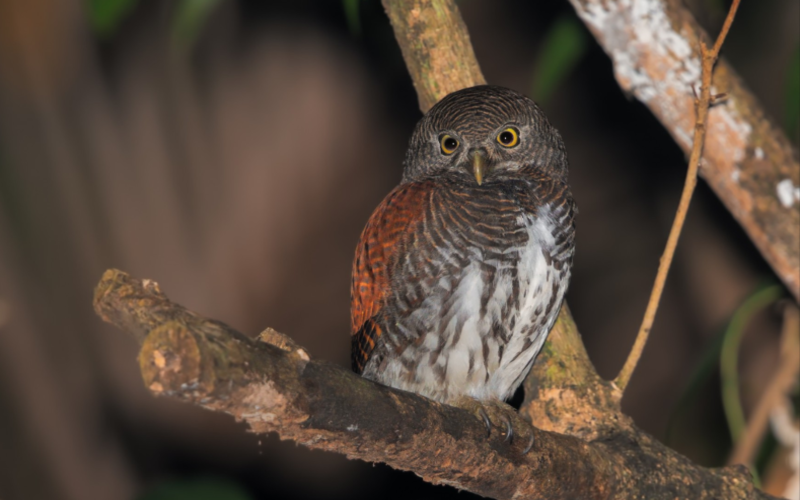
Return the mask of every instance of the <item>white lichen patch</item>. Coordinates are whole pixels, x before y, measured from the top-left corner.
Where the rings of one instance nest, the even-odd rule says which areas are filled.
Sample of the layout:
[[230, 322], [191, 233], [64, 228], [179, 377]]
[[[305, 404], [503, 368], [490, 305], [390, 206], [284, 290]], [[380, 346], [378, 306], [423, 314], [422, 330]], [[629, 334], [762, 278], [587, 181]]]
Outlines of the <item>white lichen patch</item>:
[[242, 420], [255, 421], [270, 423], [274, 422], [276, 419], [276, 415], [272, 413], [264, 412], [252, 412], [250, 413], [243, 413], [239, 416]]
[[359, 428], [357, 424], [351, 424], [347, 428], [346, 427], [347, 431], [354, 432], [358, 430]]
[[[699, 92], [702, 68], [699, 56], [685, 35], [674, 28], [663, 0], [570, 0], [576, 12], [595, 34], [613, 62], [615, 75], [620, 85], [650, 107], [685, 150], [692, 146], [695, 114], [693, 86]], [[746, 148], [752, 129], [739, 113], [730, 99], [713, 107], [710, 113], [705, 157], [714, 159], [715, 171], [726, 170], [728, 176], [735, 165], [746, 158]], [[712, 89], [715, 94], [728, 89]]]
[[800, 201], [800, 187], [796, 187], [790, 179], [786, 178], [777, 184], [776, 189], [777, 196], [781, 204], [786, 208], [791, 208], [793, 204]]
[[259, 384], [250, 384], [247, 388], [247, 393], [242, 399], [242, 403], [254, 411], [242, 413], [240, 417], [249, 420], [256, 420], [269, 423], [274, 421], [277, 417], [277, 414], [282, 414], [285, 410], [288, 402], [285, 396], [277, 389], [272, 381]]
[[748, 141], [752, 132], [752, 127], [749, 122], [742, 118], [736, 109], [733, 102], [729, 100], [722, 104], [715, 105], [709, 112], [708, 132], [706, 142], [711, 146], [715, 158], [725, 158], [730, 160], [730, 164], [735, 165], [745, 161]]

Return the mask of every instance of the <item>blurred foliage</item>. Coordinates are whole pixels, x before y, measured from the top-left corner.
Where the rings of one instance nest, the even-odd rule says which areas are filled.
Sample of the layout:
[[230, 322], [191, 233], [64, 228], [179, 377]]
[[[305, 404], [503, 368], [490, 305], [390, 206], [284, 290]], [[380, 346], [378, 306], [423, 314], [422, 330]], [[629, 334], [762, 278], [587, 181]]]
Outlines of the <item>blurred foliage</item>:
[[179, 0], [173, 19], [171, 32], [172, 34], [173, 45], [180, 50], [188, 50], [194, 45], [201, 30], [205, 24], [209, 16], [218, 5], [222, 3], [222, 0]]
[[[668, 421], [665, 438], [665, 442], [668, 446], [675, 437], [680, 419], [698, 399], [704, 386], [709, 382], [715, 370], [722, 366], [723, 344], [727, 350], [724, 355], [728, 363], [734, 363], [733, 367], [725, 366], [727, 370], [737, 370], [738, 350], [744, 330], [752, 317], [759, 311], [777, 301], [784, 293], [781, 286], [771, 282], [758, 287], [734, 312], [728, 323], [715, 337], [704, 353], [702, 358], [690, 377], [686, 387], [679, 398]], [[734, 408], [728, 424], [738, 435], [744, 430], [744, 418], [738, 395], [738, 371], [733, 378], [722, 379], [724, 392], [726, 382], [729, 389], [728, 397], [736, 399], [729, 404]], [[762, 470], [775, 448], [774, 438], [767, 434], [757, 461], [757, 470]], [[735, 439], [732, 429], [731, 434], [732, 443]]]
[[773, 285], [758, 290], [747, 298], [735, 312], [725, 331], [720, 357], [720, 369], [723, 405], [732, 441], [736, 444], [744, 431], [746, 424], [739, 393], [738, 359], [740, 343], [746, 327], [754, 315], [782, 297], [784, 292], [783, 287], [779, 285]]
[[700, 362], [693, 372], [686, 387], [679, 398], [668, 420], [665, 439], [665, 444], [670, 445], [673, 439], [678, 426], [678, 422], [683, 415], [697, 400], [702, 390], [718, 367], [719, 358], [723, 342], [727, 329], [721, 329], [713, 340], [710, 346], [706, 349]]
[[[177, 0], [171, 24], [171, 34], [174, 47], [180, 50], [188, 50], [194, 45], [209, 16], [223, 0]], [[86, 0], [86, 8], [90, 24], [95, 34], [101, 38], [105, 38], [115, 34], [121, 24], [137, 5], [138, 0]], [[357, 14], [357, 2], [346, 2], [344, 4], [355, 3], [356, 22], [358, 22]]]
[[795, 138], [800, 124], [800, 46], [798, 46], [794, 53], [792, 58], [789, 63], [789, 67], [786, 79], [785, 104], [785, 128], [787, 133], [790, 138]]
[[124, 19], [135, 7], [137, 0], [86, 0], [86, 7], [91, 28], [97, 36], [104, 37], [112, 35], [117, 29], [119, 25]]
[[533, 80], [531, 95], [534, 100], [541, 104], [548, 101], [556, 89], [571, 72], [587, 49], [587, 38], [582, 24], [573, 16], [569, 17], [564, 16], [555, 21], [546, 35], [534, 67]]
[[347, 24], [350, 32], [352, 36], [356, 37], [360, 36], [362, 31], [361, 26], [361, 22], [359, 9], [360, 1], [358, 0], [342, 0], [342, 4]]
[[[746, 428], [746, 422], [740, 396], [740, 388], [738, 368], [738, 359], [741, 341], [746, 327], [755, 314], [779, 300], [784, 294], [784, 288], [780, 285], [773, 285], [758, 290], [747, 298], [736, 310], [725, 331], [720, 356], [720, 364], [721, 386], [723, 406], [733, 446], [739, 441]], [[760, 487], [760, 478], [755, 466], [751, 471], [755, 485]]]
[[207, 478], [191, 480], [179, 480], [164, 482], [137, 497], [137, 500], [252, 500], [252, 496], [236, 483], [228, 480], [216, 478]]

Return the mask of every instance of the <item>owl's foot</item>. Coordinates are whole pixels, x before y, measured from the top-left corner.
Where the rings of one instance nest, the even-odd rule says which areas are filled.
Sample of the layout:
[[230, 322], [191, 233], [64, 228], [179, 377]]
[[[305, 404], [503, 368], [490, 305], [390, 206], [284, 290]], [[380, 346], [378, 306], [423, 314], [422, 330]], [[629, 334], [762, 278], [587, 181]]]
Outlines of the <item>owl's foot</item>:
[[[521, 453], [525, 455], [532, 449], [534, 442], [534, 435], [530, 424], [520, 417], [519, 413], [512, 407], [505, 403], [497, 400], [480, 401], [470, 397], [462, 397], [450, 402], [451, 405], [465, 410], [473, 414], [483, 422], [487, 429], [487, 438], [490, 437], [494, 427], [500, 428], [505, 435], [504, 442], [512, 444], [516, 437], [518, 441], [528, 443]], [[527, 440], [523, 439], [527, 433]]]

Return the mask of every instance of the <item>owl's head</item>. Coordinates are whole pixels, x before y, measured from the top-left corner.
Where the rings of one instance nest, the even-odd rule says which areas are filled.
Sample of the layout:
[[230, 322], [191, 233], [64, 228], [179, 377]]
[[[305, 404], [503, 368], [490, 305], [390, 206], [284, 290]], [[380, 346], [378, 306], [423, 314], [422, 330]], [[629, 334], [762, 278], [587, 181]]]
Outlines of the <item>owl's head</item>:
[[496, 86], [477, 86], [457, 91], [448, 95], [429, 110], [416, 126], [407, 152], [403, 177], [404, 182], [435, 175], [454, 173], [479, 184], [490, 183], [494, 180], [514, 177], [522, 170], [539, 169], [556, 178], [565, 179], [567, 174], [567, 161], [565, 147], [557, 130], [551, 126], [544, 114], [532, 100], [512, 90]]

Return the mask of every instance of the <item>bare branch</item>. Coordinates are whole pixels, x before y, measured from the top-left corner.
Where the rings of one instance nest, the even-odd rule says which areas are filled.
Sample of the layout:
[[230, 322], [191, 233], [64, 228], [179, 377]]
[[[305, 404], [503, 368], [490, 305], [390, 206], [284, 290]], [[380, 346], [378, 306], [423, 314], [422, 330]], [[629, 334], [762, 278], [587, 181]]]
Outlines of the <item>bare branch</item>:
[[[211, 410], [227, 413], [248, 424], [254, 433], [277, 432], [282, 439], [289, 439], [311, 448], [336, 452], [370, 462], [384, 462], [396, 468], [414, 471], [429, 483], [446, 484], [494, 498], [567, 499], [647, 498], [652, 500], [680, 498], [770, 499], [748, 481], [746, 469], [734, 467], [712, 470], [699, 467], [635, 428], [625, 416], [618, 415], [600, 438], [589, 442], [571, 436], [534, 429], [535, 444], [527, 456], [521, 453], [527, 442], [506, 443], [499, 428], [488, 439], [482, 422], [465, 411], [368, 381], [336, 365], [311, 359], [302, 348], [280, 347], [247, 337], [218, 321], [208, 320], [170, 301], [151, 280], [136, 280], [118, 270], [107, 270], [95, 291], [95, 310], [103, 319], [129, 331], [142, 344], [139, 361], [144, 383], [155, 395], [174, 398]], [[575, 404], [593, 404], [589, 398]]]
[[[722, 59], [715, 69], [713, 94], [726, 92], [727, 100], [711, 109], [708, 119], [708, 137], [699, 171], [746, 232], [796, 299], [800, 299], [800, 186], [800, 168], [796, 154], [785, 135], [767, 119], [763, 110], [732, 68]], [[667, 129], [682, 149], [688, 154], [693, 144], [691, 132], [695, 123], [694, 102], [691, 86], [701, 77], [702, 60], [699, 45], [707, 36], [679, 0], [570, 0], [577, 13], [612, 59], [615, 75], [621, 87], [647, 105]]]
[[722, 29], [712, 49], [708, 49], [704, 42], [699, 43], [702, 60], [702, 75], [700, 95], [695, 98], [696, 115], [694, 129], [693, 143], [684, 187], [674, 221], [669, 234], [665, 250], [659, 264], [657, 275], [645, 313], [633, 347], [623, 367], [614, 382], [620, 391], [624, 391], [641, 356], [653, 325], [658, 307], [677, 245], [688, 211], [691, 200], [697, 181], [697, 175], [706, 137], [709, 110], [716, 96], [711, 94], [713, 71], [719, 57], [719, 52], [724, 42], [739, 6], [740, 0], [734, 0], [730, 8]]
[[424, 0], [383, 0], [383, 5], [390, 20], [417, 93], [421, 110], [424, 112], [449, 93], [465, 88], [486, 83], [478, 64], [467, 31], [460, 13], [452, 0], [440, 0], [436, 1]]

